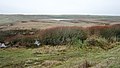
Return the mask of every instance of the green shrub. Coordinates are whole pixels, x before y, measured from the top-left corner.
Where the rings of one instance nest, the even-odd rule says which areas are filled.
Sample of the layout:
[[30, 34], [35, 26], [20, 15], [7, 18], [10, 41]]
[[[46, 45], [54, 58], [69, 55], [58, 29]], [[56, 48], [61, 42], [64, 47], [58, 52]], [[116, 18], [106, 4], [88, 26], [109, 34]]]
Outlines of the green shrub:
[[74, 43], [74, 40], [77, 40], [75, 39], [80, 40], [83, 42], [87, 37], [87, 33], [82, 29], [84, 28], [78, 27], [56, 27], [54, 28], [47, 29], [43, 31], [41, 37], [42, 37], [41, 40], [43, 44], [48, 45], [57, 45], [70, 44]]
[[77, 39], [73, 41], [72, 45], [76, 47], [80, 48], [84, 47], [84, 42], [83, 44], [81, 40], [77, 40]]

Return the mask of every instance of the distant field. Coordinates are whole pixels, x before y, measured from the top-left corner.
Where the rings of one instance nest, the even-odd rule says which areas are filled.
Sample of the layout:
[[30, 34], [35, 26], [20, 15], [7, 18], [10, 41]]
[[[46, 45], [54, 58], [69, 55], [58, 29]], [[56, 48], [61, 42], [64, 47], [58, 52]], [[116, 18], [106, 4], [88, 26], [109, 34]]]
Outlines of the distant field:
[[44, 19], [94, 19], [98, 20], [111, 21], [120, 21], [120, 16], [99, 16], [85, 15], [0, 15], [0, 23], [13, 23], [17, 21], [25, 20], [29, 20], [33, 19], [31, 20]]
[[[31, 28], [38, 29], [43, 29], [52, 27], [61, 26], [80, 26], [85, 27], [97, 25], [104, 25], [108, 24], [107, 25], [109, 24], [120, 23], [120, 17], [118, 16], [97, 16], [81, 15], [0, 15], [0, 25], [1, 23], [0, 29], [4, 30], [15, 29], [33, 29]], [[68, 19], [69, 20], [64, 20], [64, 19]]]
[[34, 22], [29, 21], [25, 21], [23, 24], [23, 22], [19, 22], [15, 23], [12, 25], [8, 24], [10, 25], [3, 25], [0, 27], [4, 29], [2, 30], [10, 30], [8, 29], [12, 30], [13, 28], [13, 30], [20, 29], [44, 29], [53, 27], [62, 26], [80, 26], [85, 27], [97, 25], [98, 24], [92, 23], [81, 22], [75, 23], [64, 21], [56, 21], [46, 20], [42, 21], [44, 20], [40, 21]]

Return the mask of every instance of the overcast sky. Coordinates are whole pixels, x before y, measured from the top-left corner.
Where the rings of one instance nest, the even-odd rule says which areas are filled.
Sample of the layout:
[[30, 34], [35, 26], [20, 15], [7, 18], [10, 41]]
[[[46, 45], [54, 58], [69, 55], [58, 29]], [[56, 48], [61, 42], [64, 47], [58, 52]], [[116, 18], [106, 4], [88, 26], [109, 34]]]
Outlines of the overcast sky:
[[79, 14], [94, 15], [92, 14], [97, 15], [120, 15], [120, 0], [0, 0], [0, 13], [17, 13], [22, 14], [20, 13], [25, 14]]

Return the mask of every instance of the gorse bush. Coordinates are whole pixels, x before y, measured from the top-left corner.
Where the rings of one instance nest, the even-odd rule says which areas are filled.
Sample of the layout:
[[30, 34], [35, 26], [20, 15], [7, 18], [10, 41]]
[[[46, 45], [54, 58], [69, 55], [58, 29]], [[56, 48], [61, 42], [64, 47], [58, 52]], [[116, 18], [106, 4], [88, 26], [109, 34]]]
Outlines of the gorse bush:
[[[119, 37], [120, 39], [120, 25], [111, 25], [107, 26], [95, 26], [89, 27], [87, 28], [89, 32], [90, 37], [91, 35], [95, 35], [101, 37], [102, 37], [108, 40], [109, 42], [118, 41], [120, 40]], [[115, 39], [116, 37], [116, 41]]]
[[15, 47], [17, 43], [17, 46], [28, 47], [29, 48], [33, 48], [37, 46], [33, 43], [35, 43], [35, 37], [22, 37], [20, 38], [16, 38], [11, 41], [10, 43], [13, 47], [15, 44]]
[[47, 29], [41, 32], [41, 38], [42, 36], [41, 40], [43, 44], [48, 45], [58, 45], [69, 44], [73, 44], [75, 40], [81, 40], [82, 42], [87, 38], [87, 34], [83, 28], [79, 27], [57, 27], [53, 28]]
[[89, 32], [90, 37], [92, 35], [100, 36], [102, 32], [105, 36], [104, 32], [105, 34], [104, 30], [105, 31], [109, 30], [110, 26], [92, 26], [87, 28]]
[[[33, 31], [31, 30], [8, 30], [4, 31], [0, 31], [0, 41], [5, 41], [7, 37], [13, 37], [19, 34], [20, 35], [27, 35], [31, 32]], [[34, 31], [35, 33], [35, 30]]]
[[115, 24], [117, 25], [112, 25], [112, 30], [114, 33], [115, 37], [117, 41], [120, 41], [120, 24]]
[[0, 41], [3, 41], [7, 38], [5, 37], [13, 36], [16, 34], [12, 31], [0, 31]]

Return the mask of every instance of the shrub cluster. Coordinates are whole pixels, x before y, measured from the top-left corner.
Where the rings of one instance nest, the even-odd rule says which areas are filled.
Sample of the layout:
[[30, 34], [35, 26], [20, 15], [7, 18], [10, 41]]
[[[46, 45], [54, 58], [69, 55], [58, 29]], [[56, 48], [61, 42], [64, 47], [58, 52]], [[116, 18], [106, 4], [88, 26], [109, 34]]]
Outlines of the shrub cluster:
[[[21, 47], [22, 45], [25, 46], [32, 46], [35, 41], [35, 39], [37, 39], [41, 41], [39, 42], [43, 45], [59, 45], [74, 44], [72, 45], [77, 44], [78, 46], [78, 44], [82, 45], [81, 44], [85, 43], [90, 46], [92, 45], [93, 46], [100, 46], [101, 48], [108, 47], [110, 44], [109, 43], [119, 42], [120, 40], [120, 25], [119, 24], [115, 25], [111, 25], [99, 26], [94, 26], [85, 28], [73, 26], [68, 26], [70, 27], [66, 26], [54, 27], [37, 31], [37, 33], [31, 36], [30, 34], [29, 36], [29, 31], [10, 31], [1, 32], [0, 35], [1, 36], [0, 40], [2, 40], [2, 36], [4, 40], [5, 38], [3, 37], [7, 37], [11, 36], [15, 38], [12, 40], [12, 44], [14, 44], [14, 45], [18, 43], [20, 43]], [[20, 35], [21, 35], [22, 33], [22, 37], [19, 36]], [[94, 39], [93, 36], [96, 36]], [[24, 33], [27, 35], [23, 35]], [[28, 32], [28, 34], [26, 33]], [[19, 35], [17, 36], [15, 35]], [[27, 37], [28, 36], [30, 37]]]
[[21, 37], [17, 38], [17, 37], [13, 39], [11, 40], [13, 41], [10, 41], [11, 46], [20, 47], [18, 46], [23, 47], [33, 48], [38, 46], [34, 44], [36, 39], [36, 38], [32, 36], [30, 37], [24, 36], [26, 37]]
[[[9, 37], [13, 37], [17, 35], [28, 35], [32, 33], [33, 31], [33, 30], [7, 30], [5, 31], [0, 31], [0, 41], [4, 41]], [[34, 30], [34, 32], [36, 32], [36, 30]]]
[[87, 34], [85, 30], [83, 28], [79, 27], [67, 27], [63, 26], [65, 27], [56, 27], [48, 29], [42, 31], [40, 35], [41, 39], [41, 42], [46, 45], [59, 45], [68, 44], [72, 44], [77, 40], [81, 40], [82, 42], [87, 38]]
[[[81, 42], [88, 45], [93, 46], [98, 46], [104, 49], [106, 49], [110, 47], [111, 46], [110, 43], [119, 42], [120, 40], [120, 25], [107, 25], [103, 26], [94, 26], [85, 28], [79, 27], [66, 27], [68, 26], [61, 27], [57, 27], [46, 29], [40, 32], [40, 36], [39, 37], [41, 41], [42, 44], [47, 45], [59, 45], [70, 44], [74, 44], [75, 42], [75, 44], [79, 43], [81, 46]], [[93, 36], [97, 36], [95, 38], [91, 37]]]
[[110, 26], [106, 25], [108, 26], [95, 26], [89, 27], [87, 28], [89, 32], [90, 37], [92, 35], [94, 35], [107, 39], [109, 42], [120, 41], [120, 25], [108, 25]]

